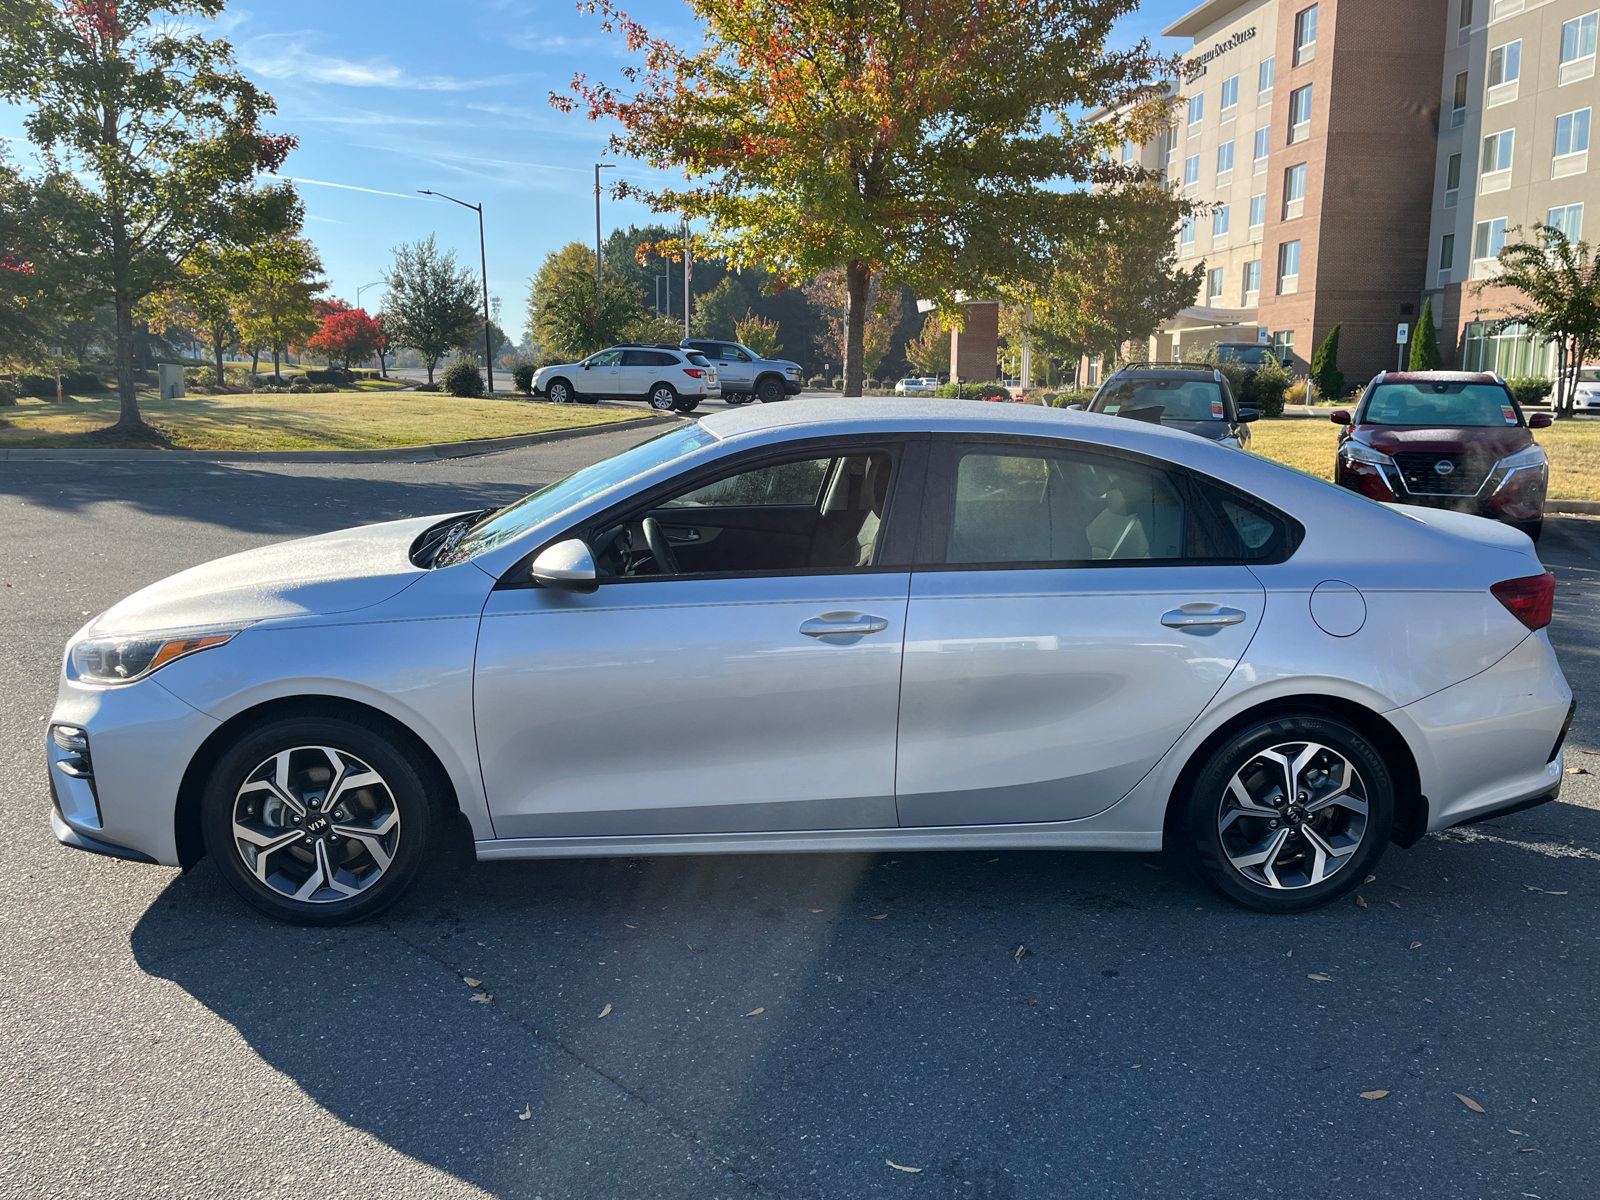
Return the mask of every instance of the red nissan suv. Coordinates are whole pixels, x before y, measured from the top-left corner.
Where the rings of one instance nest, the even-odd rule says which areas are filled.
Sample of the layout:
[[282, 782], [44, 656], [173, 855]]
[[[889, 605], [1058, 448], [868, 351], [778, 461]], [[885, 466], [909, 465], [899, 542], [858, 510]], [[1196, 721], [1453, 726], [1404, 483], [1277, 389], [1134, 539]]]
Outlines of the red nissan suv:
[[1552, 416], [1538, 412], [1526, 419], [1512, 393], [1498, 375], [1434, 371], [1379, 374], [1367, 387], [1353, 416], [1347, 409], [1332, 412], [1332, 422], [1348, 427], [1340, 433], [1335, 482], [1376, 500], [1449, 509], [1504, 521], [1538, 540], [1549, 473], [1546, 452], [1534, 442], [1530, 430], [1549, 427]]

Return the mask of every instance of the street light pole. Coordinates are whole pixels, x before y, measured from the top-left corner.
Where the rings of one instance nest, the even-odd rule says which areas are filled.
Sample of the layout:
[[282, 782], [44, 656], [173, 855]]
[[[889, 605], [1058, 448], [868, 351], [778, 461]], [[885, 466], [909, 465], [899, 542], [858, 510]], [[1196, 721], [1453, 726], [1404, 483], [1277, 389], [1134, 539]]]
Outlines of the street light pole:
[[357, 288], [357, 308], [361, 308], [361, 294], [368, 289], [375, 286], [382, 286], [385, 281], [380, 280], [375, 282], [361, 285]]
[[595, 333], [597, 340], [599, 335], [602, 303], [602, 255], [600, 170], [613, 168], [614, 164], [600, 162], [595, 164], [595, 182], [594, 187], [596, 222], [596, 320]]
[[489, 301], [487, 282], [486, 259], [483, 219], [483, 209], [481, 204], [474, 205], [447, 195], [429, 190], [419, 190], [421, 194], [442, 198], [477, 212], [480, 229], [480, 259], [483, 293], [483, 308], [486, 369], [488, 393], [493, 396], [494, 388]]

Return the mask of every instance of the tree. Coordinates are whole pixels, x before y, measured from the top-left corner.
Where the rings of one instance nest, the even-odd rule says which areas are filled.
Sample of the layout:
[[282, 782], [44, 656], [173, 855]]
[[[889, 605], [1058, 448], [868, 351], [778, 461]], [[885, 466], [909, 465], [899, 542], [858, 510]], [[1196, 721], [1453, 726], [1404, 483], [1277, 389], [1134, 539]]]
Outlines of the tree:
[[211, 348], [218, 387], [226, 383], [223, 360], [226, 353], [238, 347], [241, 340], [235, 311], [239, 297], [250, 285], [252, 272], [249, 254], [228, 245], [210, 243], [197, 248], [182, 265], [176, 279], [154, 297], [151, 307], [156, 314], [170, 323], [185, 326], [204, 336]]
[[[1157, 81], [1179, 74], [1179, 61], [1158, 58], [1144, 41], [1123, 52], [1106, 49], [1114, 22], [1137, 7], [1137, 0], [1044, 0], [1027, 4], [993, 4], [983, 0], [689, 0], [703, 27], [690, 50], [656, 39], [607, 0], [594, 0], [605, 30], [620, 32], [645, 61], [626, 73], [633, 94], [576, 75], [567, 94], [551, 94], [556, 107], [621, 124], [610, 149], [689, 176], [688, 187], [645, 191], [623, 182], [615, 191], [707, 223], [706, 251], [736, 266], [766, 265], [788, 278], [807, 279], [832, 266], [841, 269], [847, 313], [843, 338], [846, 396], [861, 393], [872, 280], [896, 293], [904, 283], [960, 322], [958, 295], [989, 296], [1002, 284], [1045, 272], [1052, 247], [1115, 220], [1119, 195], [1061, 186], [1144, 177], [1137, 169], [1114, 166], [1107, 152], [1127, 141], [1145, 143], [1170, 125], [1171, 105]], [[1096, 109], [1116, 114], [1098, 122], [1081, 115]]]
[[783, 350], [783, 346], [778, 340], [778, 322], [766, 319], [747, 311], [746, 316], [735, 324], [735, 340], [764, 359], [770, 359]]
[[[817, 337], [819, 349], [843, 362], [847, 352], [851, 326], [852, 299], [849, 294], [847, 273], [842, 268], [830, 268], [802, 287], [807, 299], [822, 312], [822, 327]], [[864, 302], [871, 314], [862, 322], [860, 330], [859, 362], [865, 378], [872, 377], [888, 352], [895, 328], [900, 320], [901, 299], [897, 291], [885, 302], [882, 298], [882, 280], [879, 276], [871, 281]]]
[[707, 293], [697, 297], [692, 311], [691, 324], [696, 336], [724, 340], [735, 338], [735, 325], [742, 316], [750, 312], [753, 298], [736, 274], [730, 273], [724, 275], [718, 284]]
[[1443, 361], [1433, 317], [1431, 297], [1426, 300], [1410, 349], [1409, 368], [1413, 371], [1432, 371], [1442, 369]]
[[[1536, 224], [1534, 240], [1509, 243], [1498, 254], [1499, 277], [1475, 284], [1474, 294], [1480, 295], [1491, 287], [1513, 289], [1513, 296], [1507, 301], [1510, 310], [1484, 324], [1487, 332], [1498, 333], [1513, 325], [1524, 325], [1530, 333], [1555, 342], [1558, 350], [1557, 397], [1562, 413], [1572, 415], [1578, 372], [1591, 355], [1600, 350], [1600, 256], [1594, 255], [1588, 242], [1571, 242], [1560, 228]], [[1521, 301], [1515, 300], [1514, 293], [1521, 292]]]
[[938, 312], [929, 312], [925, 320], [921, 332], [905, 346], [905, 355], [913, 368], [923, 377], [938, 377], [948, 372], [951, 361], [950, 333]]
[[626, 331], [644, 315], [638, 292], [609, 262], [602, 271], [603, 284], [598, 312], [595, 301], [596, 271], [594, 252], [580, 242], [572, 242], [557, 251], [550, 252], [531, 284], [529, 333], [533, 341], [568, 361], [574, 361], [622, 340]]
[[1334, 325], [1315, 352], [1312, 360], [1310, 376], [1319, 396], [1325, 400], [1337, 402], [1345, 395], [1345, 376], [1338, 366], [1338, 353], [1342, 321]]
[[304, 238], [286, 234], [264, 241], [249, 253], [249, 285], [238, 300], [234, 317], [240, 331], [240, 343], [257, 354], [263, 349], [272, 351], [274, 379], [281, 379], [281, 358], [292, 345], [303, 342], [320, 328], [317, 312], [318, 295], [327, 285], [317, 278], [323, 270], [315, 248]]
[[392, 268], [383, 277], [388, 289], [385, 310], [393, 343], [415, 349], [426, 366], [430, 386], [438, 362], [453, 349], [467, 344], [475, 334], [482, 335], [482, 326], [477, 307], [478, 288], [476, 279], [467, 269], [458, 267], [454, 251], [440, 253], [432, 235], [425, 240], [395, 248]]
[[384, 343], [384, 334], [378, 323], [363, 310], [346, 308], [325, 317], [319, 330], [307, 342], [308, 348], [327, 357], [330, 363], [335, 359], [340, 359], [348, 369], [353, 362], [363, 362], [376, 356]]
[[73, 172], [82, 214], [67, 243], [90, 290], [112, 302], [116, 323], [116, 366], [121, 405], [119, 431], [146, 432], [135, 398], [133, 375], [134, 308], [146, 297], [177, 279], [182, 262], [207, 243], [242, 245], [295, 224], [299, 201], [288, 184], [256, 190], [257, 174], [275, 172], [295, 145], [295, 138], [265, 133], [260, 120], [276, 110], [272, 99], [235, 69], [229, 43], [185, 31], [171, 23], [171, 16], [216, 17], [226, 0], [0, 0], [0, 97], [31, 106], [24, 124], [30, 139], [48, 155], [61, 154]]

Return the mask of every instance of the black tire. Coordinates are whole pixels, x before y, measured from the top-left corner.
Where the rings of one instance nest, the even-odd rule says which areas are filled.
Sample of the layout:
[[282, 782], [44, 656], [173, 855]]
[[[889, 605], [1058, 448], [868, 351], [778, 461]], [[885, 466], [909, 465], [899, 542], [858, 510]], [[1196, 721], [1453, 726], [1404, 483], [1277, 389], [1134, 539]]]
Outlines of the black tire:
[[[1350, 894], [1376, 865], [1389, 842], [1394, 816], [1394, 778], [1380, 752], [1356, 729], [1335, 717], [1303, 711], [1263, 721], [1242, 729], [1208, 759], [1185, 802], [1179, 849], [1211, 887], [1239, 905], [1266, 913], [1289, 913], [1309, 910]], [[1296, 794], [1287, 805], [1277, 805], [1289, 777], [1286, 768], [1312, 747], [1319, 747], [1296, 774]], [[1237, 800], [1232, 785], [1237, 775], [1251, 803], [1249, 807]], [[1247, 861], [1265, 855], [1264, 863]]]
[[551, 380], [546, 387], [546, 397], [550, 402], [563, 404], [572, 402], [576, 399], [576, 395], [569, 381], [563, 378], [558, 377]]
[[1539, 542], [1542, 531], [1543, 517], [1531, 521], [1507, 522], [1525, 534], [1535, 543]]
[[[427, 793], [431, 772], [414, 749], [397, 740], [380, 725], [351, 716], [309, 715], [273, 719], [244, 732], [216, 763], [202, 799], [201, 822], [206, 848], [226, 882], [251, 906], [276, 920], [303, 925], [342, 925], [371, 918], [399, 900], [415, 879], [438, 824], [439, 812]], [[333, 780], [348, 771], [359, 781], [362, 767], [378, 776], [378, 784], [346, 788], [347, 803], [319, 812], [317, 807]], [[299, 818], [262, 774], [279, 781], [274, 759], [291, 751], [282, 773], [285, 789], [305, 813]], [[296, 899], [289, 889], [311, 884], [307, 899]], [[341, 758], [337, 769], [322, 750], [330, 748]], [[247, 846], [260, 868], [261, 879], [246, 858]], [[324, 863], [333, 869], [334, 883], [317, 883], [328, 878]], [[262, 856], [252, 843], [274, 847]], [[384, 831], [391, 811], [396, 823]], [[246, 790], [251, 780], [260, 781], [255, 790]], [[356, 837], [341, 830], [361, 829]]]
[[752, 402], [753, 397], [750, 394], [742, 393], [724, 393], [722, 398], [727, 405], [732, 406], [737, 406]]
[[680, 404], [679, 396], [676, 390], [670, 383], [658, 382], [651, 387], [646, 397], [649, 407], [657, 411], [667, 412], [676, 411]]
[[677, 409], [678, 412], [689, 413], [695, 411], [701, 402], [699, 397], [680, 397]]
[[782, 381], [772, 376], [767, 376], [760, 380], [757, 387], [757, 395], [762, 403], [773, 403], [787, 399], [787, 393]]
[[598, 395], [590, 394], [576, 394], [576, 402], [583, 404], [597, 404], [600, 398]]

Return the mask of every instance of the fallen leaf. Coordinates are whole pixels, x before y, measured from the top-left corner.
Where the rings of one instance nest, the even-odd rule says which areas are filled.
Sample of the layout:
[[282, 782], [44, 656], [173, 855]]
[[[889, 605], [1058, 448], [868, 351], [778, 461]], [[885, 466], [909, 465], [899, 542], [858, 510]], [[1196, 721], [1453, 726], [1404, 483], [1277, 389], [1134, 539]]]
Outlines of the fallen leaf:
[[1523, 1131], [1508, 1128], [1508, 1132], [1514, 1135], [1519, 1136], [1523, 1136]]
[[607, 1003], [599, 1013], [597, 1019], [604, 1018], [608, 1016], [613, 1010], [613, 1004]]
[[820, 913], [824, 911], [823, 909], [819, 908], [812, 908], [807, 910], [811, 913]]
[[1466, 1107], [1475, 1112], [1482, 1114], [1487, 1112], [1477, 1101], [1461, 1093], [1453, 1093]]
[[1294, 955], [1294, 951], [1292, 948], [1286, 952], [1286, 957], [1292, 958]]
[[998, 857], [986, 860], [986, 865], [994, 863], [1000, 861]]
[[490, 1004], [493, 1000], [493, 995], [481, 991], [471, 995], [470, 1000], [481, 1004]]
[[518, 1115], [518, 1119], [524, 1121], [531, 1119], [531, 1103], [526, 1105], [524, 1111]]
[[883, 913], [874, 916], [868, 919], [875, 920], [881, 920], [885, 919], [888, 915], [887, 913]]
[[1316, 973], [1312, 973], [1306, 977], [1311, 980], [1327, 982], [1332, 981], [1332, 978], [1324, 974]]
[[759, 1015], [765, 1012], [764, 1006], [760, 1006], [743, 1015], [747, 1017]]
[[1548, 895], [1565, 895], [1570, 894], [1566, 891], [1550, 891], [1531, 885], [1524, 885], [1526, 889]]
[[896, 1170], [907, 1173], [922, 1173], [924, 1168], [905, 1166], [895, 1163], [891, 1160], [885, 1159], [887, 1165]]
[[1028, 956], [1029, 952], [1025, 945], [1019, 945], [1013, 956], [1015, 962], [1020, 964], [1023, 958]]
[[463, 976], [463, 981], [467, 986], [476, 988], [480, 986], [481, 982], [480, 980], [470, 977]]
[[1377, 876], [1369, 874], [1363, 882], [1368, 883], [1374, 882]]
[[1150, 863], [1143, 864], [1146, 868], [1158, 871], [1163, 870], [1160, 866]]
[[1579, 775], [1587, 775], [1592, 773], [1587, 768], [1579, 767], [1572, 768], [1567, 768], [1565, 773]]
[[1382, 1099], [1390, 1094], [1389, 1090], [1383, 1089], [1377, 1089], [1360, 1093], [1360, 1098], [1371, 1101]]
[[1420, 941], [1413, 941], [1408, 948], [1414, 950], [1421, 947], [1424, 944]]
[[1028, 999], [1027, 1003], [1029, 1007], [1036, 1006], [1037, 1002], [1035, 999]]
[[630, 924], [625, 923], [625, 927], [636, 930], [637, 926]]
[[1397, 909], [1402, 907], [1397, 901], [1391, 900], [1388, 902]]
[[[1531, 1153], [1535, 1152], [1535, 1148], [1531, 1147], [1518, 1147], [1518, 1153]], [[1529, 1195], [1528, 1193], [1523, 1195]]]
[[1368, 907], [1367, 901], [1361, 896], [1357, 894], [1356, 900], [1356, 904], [1360, 907], [1364, 909]]
[[1395, 885], [1404, 890], [1408, 890], [1406, 891], [1413, 890], [1407, 885]]
[[1131, 1069], [1140, 1069], [1143, 1064], [1133, 1064]]

